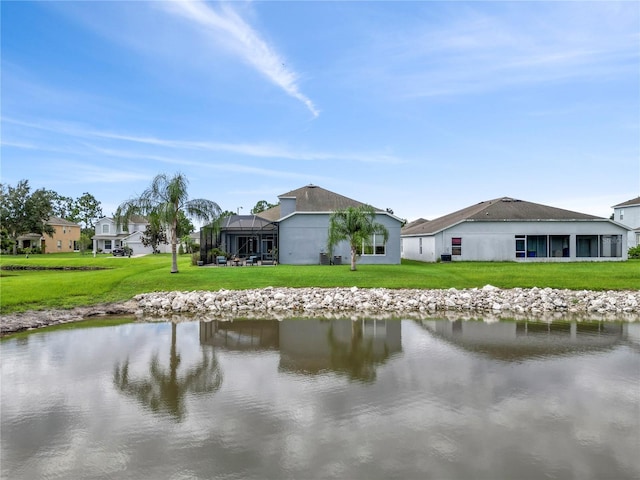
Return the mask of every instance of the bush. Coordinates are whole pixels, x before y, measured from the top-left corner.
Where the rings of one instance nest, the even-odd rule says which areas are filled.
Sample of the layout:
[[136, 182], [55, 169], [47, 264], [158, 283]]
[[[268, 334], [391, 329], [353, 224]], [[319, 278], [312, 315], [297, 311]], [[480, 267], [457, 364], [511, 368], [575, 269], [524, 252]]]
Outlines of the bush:
[[628, 252], [628, 258], [631, 259], [640, 259], [640, 245], [638, 245], [638, 246], [630, 248]]

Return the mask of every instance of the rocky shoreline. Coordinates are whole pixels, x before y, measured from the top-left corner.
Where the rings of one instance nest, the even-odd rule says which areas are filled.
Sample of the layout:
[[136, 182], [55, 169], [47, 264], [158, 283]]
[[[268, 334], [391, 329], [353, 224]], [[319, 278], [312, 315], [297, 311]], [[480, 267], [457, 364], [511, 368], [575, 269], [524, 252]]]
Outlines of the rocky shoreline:
[[436, 316], [441, 318], [530, 319], [550, 320], [573, 318], [580, 320], [619, 321], [640, 321], [640, 291], [580, 291], [545, 288], [529, 288], [500, 289], [487, 284], [484, 288], [443, 290], [334, 288], [281, 288], [267, 287], [263, 289], [177, 292], [156, 292], [137, 295], [128, 302], [81, 307], [67, 310], [32, 311], [1, 316], [0, 335], [107, 315], [134, 315], [141, 320], [232, 320], [236, 318], [340, 317], [354, 318], [365, 317], [415, 317]]

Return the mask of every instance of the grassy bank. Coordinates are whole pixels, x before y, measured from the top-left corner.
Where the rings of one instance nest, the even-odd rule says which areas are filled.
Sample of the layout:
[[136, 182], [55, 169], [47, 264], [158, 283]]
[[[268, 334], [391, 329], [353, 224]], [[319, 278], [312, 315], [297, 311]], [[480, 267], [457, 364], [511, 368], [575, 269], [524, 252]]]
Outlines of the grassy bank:
[[427, 264], [419, 262], [405, 261], [400, 265], [359, 265], [357, 272], [351, 272], [348, 265], [334, 266], [294, 266], [280, 265], [276, 267], [193, 267], [189, 256], [179, 257], [180, 274], [170, 274], [170, 254], [129, 258], [104, 255], [52, 254], [48, 255], [34, 255], [29, 258], [9, 256], [0, 257], [0, 265], [35, 265], [49, 267], [108, 267], [104, 270], [2, 270], [0, 280], [0, 314], [38, 309], [63, 308], [127, 300], [139, 293], [154, 291], [240, 289], [270, 287], [349, 287], [420, 288], [429, 289], [481, 287], [488, 284], [503, 288], [526, 287], [543, 287], [598, 290], [640, 290], [640, 261], [615, 262], [549, 263], [522, 264], [513, 262], [460, 262]]

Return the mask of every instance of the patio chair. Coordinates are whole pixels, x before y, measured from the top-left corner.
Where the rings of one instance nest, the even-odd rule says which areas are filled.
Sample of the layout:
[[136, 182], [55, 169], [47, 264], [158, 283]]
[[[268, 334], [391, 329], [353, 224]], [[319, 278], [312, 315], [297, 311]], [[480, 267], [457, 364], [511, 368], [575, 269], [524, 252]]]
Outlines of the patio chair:
[[257, 265], [258, 261], [258, 257], [254, 255], [248, 258], [245, 263], [248, 267], [249, 266]]
[[216, 262], [218, 265], [219, 266], [227, 266], [227, 260], [225, 256], [217, 256]]

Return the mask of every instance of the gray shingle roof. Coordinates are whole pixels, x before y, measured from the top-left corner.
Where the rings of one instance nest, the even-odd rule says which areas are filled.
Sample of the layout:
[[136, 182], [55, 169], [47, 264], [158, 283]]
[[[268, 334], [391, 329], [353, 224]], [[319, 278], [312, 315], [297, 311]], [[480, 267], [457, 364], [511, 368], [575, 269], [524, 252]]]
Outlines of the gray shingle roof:
[[[363, 203], [325, 189], [311, 184], [283, 194], [278, 196], [279, 199], [292, 198], [296, 198], [296, 212], [329, 212], [350, 207], [357, 207], [365, 204]], [[280, 204], [257, 214], [260, 217], [272, 222], [279, 220], [281, 216]], [[384, 211], [374, 207], [374, 210], [381, 212]]]
[[484, 201], [430, 221], [422, 223], [410, 228], [403, 230], [402, 235], [432, 234], [454, 225], [463, 221], [515, 221], [562, 220], [566, 221], [583, 220], [603, 220], [603, 218], [591, 215], [506, 197], [502, 197], [488, 201]]
[[[278, 196], [278, 198], [296, 197], [296, 212], [325, 212], [332, 211], [349, 207], [357, 207], [363, 205], [363, 203], [333, 192], [327, 190], [315, 185], [308, 185]], [[383, 210], [375, 209], [377, 212]]]
[[62, 218], [60, 217], [50, 216], [46, 223], [50, 225], [74, 226], [81, 226], [78, 224]]
[[629, 206], [640, 206], [640, 197], [638, 197], [627, 201], [613, 206], [612, 208], [622, 207]]

